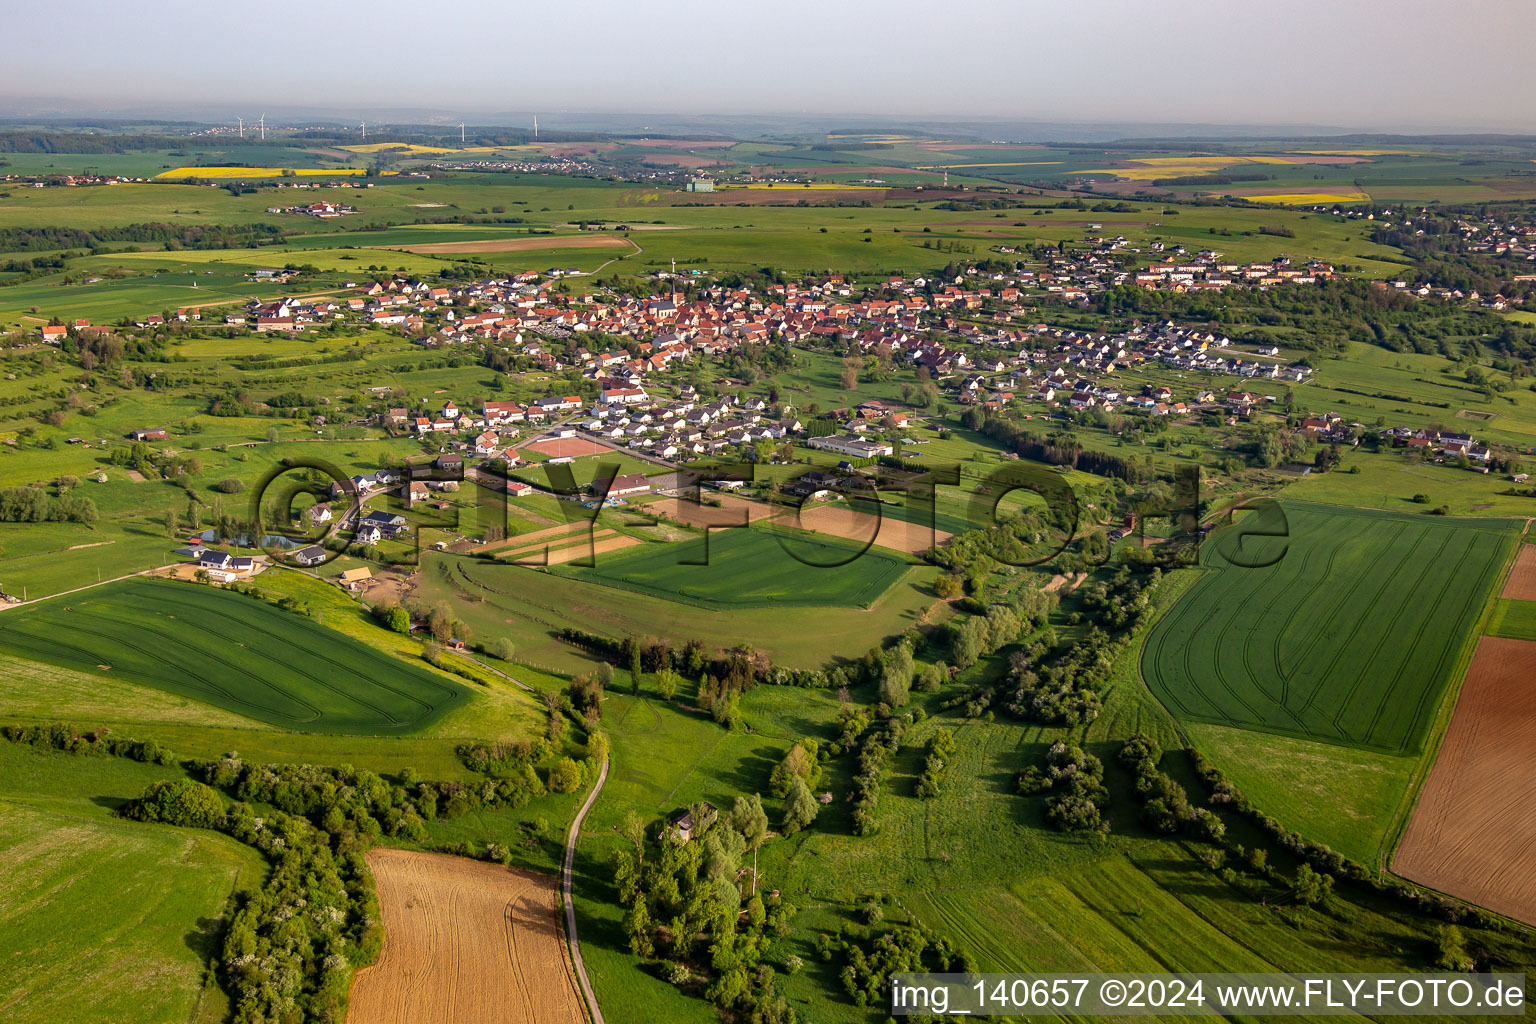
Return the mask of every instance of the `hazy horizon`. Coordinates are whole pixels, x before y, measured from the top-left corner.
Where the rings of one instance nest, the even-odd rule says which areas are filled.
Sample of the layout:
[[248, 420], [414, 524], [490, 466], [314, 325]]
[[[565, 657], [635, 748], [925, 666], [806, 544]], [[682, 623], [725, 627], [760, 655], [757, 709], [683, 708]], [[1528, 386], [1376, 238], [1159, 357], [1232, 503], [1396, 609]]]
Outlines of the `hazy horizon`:
[[424, 120], [537, 111], [552, 130], [569, 120], [716, 117], [971, 119], [980, 122], [1312, 129], [1325, 131], [1536, 132], [1536, 69], [1525, 57], [1532, 31], [1490, 31], [1504, 20], [1517, 27], [1526, 8], [1514, 0], [1485, 0], [1472, 19], [1446, 0], [1298, 0], [1282, 9], [1181, 0], [1156, 10], [1124, 0], [1095, 0], [1071, 6], [981, 0], [947, 15], [907, 0], [870, 7], [791, 0], [752, 10], [680, 0], [639, 8], [607, 0], [525, 9], [461, 0], [429, 10], [392, 0], [366, 7], [274, 0], [253, 20], [246, 9], [190, 11], [182, 5], [127, 6], [84, 0], [65, 8], [24, 7], [6, 17], [14, 38], [27, 42], [0, 67], [0, 107], [24, 116], [159, 115], [213, 120], [289, 110], [334, 119], [380, 111], [420, 111]]

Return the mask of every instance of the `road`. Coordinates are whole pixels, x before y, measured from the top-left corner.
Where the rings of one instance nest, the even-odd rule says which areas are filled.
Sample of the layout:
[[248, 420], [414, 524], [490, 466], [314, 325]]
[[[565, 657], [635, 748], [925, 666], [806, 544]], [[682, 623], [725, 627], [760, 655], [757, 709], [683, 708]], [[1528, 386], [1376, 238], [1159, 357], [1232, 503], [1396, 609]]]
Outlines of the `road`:
[[592, 1015], [593, 1024], [604, 1024], [604, 1019], [590, 984], [581, 953], [577, 932], [572, 894], [572, 873], [575, 850], [581, 827], [588, 812], [603, 788], [609, 768], [610, 760], [604, 759], [595, 786], [581, 807], [570, 828], [566, 842], [562, 876], [562, 886], [570, 951], [577, 978]]

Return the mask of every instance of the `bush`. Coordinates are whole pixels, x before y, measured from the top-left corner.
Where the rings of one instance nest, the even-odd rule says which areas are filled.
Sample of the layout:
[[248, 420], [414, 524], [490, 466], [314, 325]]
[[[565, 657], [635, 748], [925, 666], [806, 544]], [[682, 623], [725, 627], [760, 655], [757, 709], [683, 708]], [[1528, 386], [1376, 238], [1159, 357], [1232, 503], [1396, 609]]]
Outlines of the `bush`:
[[214, 490], [227, 494], [237, 494], [243, 492], [245, 488], [245, 484], [237, 478], [231, 477], [227, 477], [212, 485]]
[[159, 822], [188, 827], [215, 828], [224, 816], [225, 806], [219, 794], [209, 786], [189, 780], [162, 780], [150, 784], [141, 796], [124, 807], [123, 815], [132, 819], [147, 822]]

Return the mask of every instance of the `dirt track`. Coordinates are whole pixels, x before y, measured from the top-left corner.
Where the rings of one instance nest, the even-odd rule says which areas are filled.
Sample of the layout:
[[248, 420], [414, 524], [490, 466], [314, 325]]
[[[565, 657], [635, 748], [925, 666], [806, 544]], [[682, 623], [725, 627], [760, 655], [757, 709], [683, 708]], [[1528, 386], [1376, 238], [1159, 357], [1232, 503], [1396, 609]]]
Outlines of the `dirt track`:
[[[802, 510], [798, 524], [801, 528], [866, 543], [873, 535], [876, 546], [909, 553], [919, 553], [950, 540], [952, 534], [888, 516], [880, 516], [877, 530], [876, 516], [843, 507], [824, 505], [814, 508]], [[794, 525], [793, 518], [788, 518], [784, 522]]]
[[1393, 860], [1393, 869], [1404, 877], [1536, 925], [1536, 807], [1530, 796], [1536, 789], [1536, 642], [1483, 637], [1470, 667], [1446, 735]]
[[587, 1018], [576, 988], [559, 923], [559, 902], [556, 878], [462, 858], [381, 848], [370, 850], [366, 861], [376, 880], [385, 931], [383, 950], [377, 963], [356, 973], [346, 1020], [352, 1024], [583, 1024]]
[[1523, 600], [1536, 600], [1536, 544], [1524, 544], [1508, 579], [1501, 593], [1501, 597]]
[[611, 235], [576, 235], [572, 236], [535, 236], [531, 237], [471, 240], [400, 246], [378, 247], [418, 254], [487, 253], [565, 249], [624, 247], [631, 244], [622, 237]]

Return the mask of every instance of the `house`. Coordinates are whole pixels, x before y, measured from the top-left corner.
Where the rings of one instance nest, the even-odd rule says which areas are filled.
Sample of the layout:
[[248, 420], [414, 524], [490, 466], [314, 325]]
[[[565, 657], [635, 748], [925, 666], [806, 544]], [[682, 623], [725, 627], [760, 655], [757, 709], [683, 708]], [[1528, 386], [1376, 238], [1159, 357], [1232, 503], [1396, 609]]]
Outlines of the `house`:
[[67, 336], [68, 328], [62, 325], [46, 325], [41, 328], [41, 337], [44, 342], [52, 344], [60, 344]]
[[227, 552], [210, 550], [203, 550], [199, 554], [196, 564], [200, 570], [206, 572], [211, 579], [220, 582], [228, 582], [251, 575], [255, 568], [254, 558], [247, 556], [235, 556]]
[[317, 526], [330, 521], [332, 517], [332, 513], [328, 503], [316, 503], [306, 510], [306, 518], [311, 526]]
[[156, 441], [168, 439], [168, 432], [163, 428], [150, 428], [148, 429], [141, 429], [132, 431], [129, 436], [133, 441]]
[[463, 456], [457, 453], [448, 452], [441, 454], [434, 460], [434, 464], [439, 470], [456, 473], [462, 473], [463, 465]]
[[[693, 815], [693, 807], [673, 816], [668, 827], [663, 831], [663, 835], [674, 839], [681, 844], [689, 842], [695, 832], [705, 826], [708, 822], [696, 821]], [[718, 815], [717, 809], [709, 802], [703, 802], [697, 806], [702, 816], [712, 820]]]
[[508, 480], [505, 486], [505, 491], [509, 496], [516, 497], [523, 497], [534, 493], [534, 488], [530, 485], [522, 481]]
[[312, 567], [324, 563], [327, 555], [325, 549], [317, 545], [311, 545], [297, 550], [290, 553], [289, 557], [298, 564], [308, 567]]

